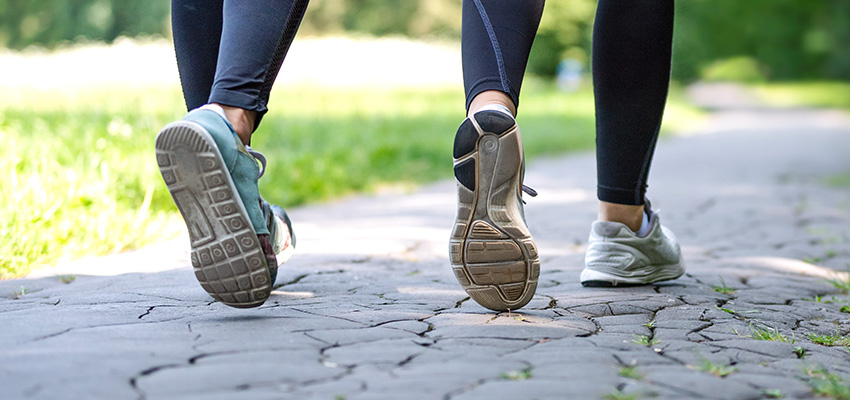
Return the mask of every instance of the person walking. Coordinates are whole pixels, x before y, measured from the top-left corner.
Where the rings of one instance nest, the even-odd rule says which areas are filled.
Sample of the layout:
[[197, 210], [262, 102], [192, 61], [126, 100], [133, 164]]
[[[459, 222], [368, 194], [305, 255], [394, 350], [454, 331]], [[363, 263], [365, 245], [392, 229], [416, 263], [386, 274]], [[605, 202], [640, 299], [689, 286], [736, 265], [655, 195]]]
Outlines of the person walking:
[[250, 147], [251, 137], [267, 111], [270, 91], [307, 7], [308, 0], [172, 0], [172, 22], [174, 42], [183, 93], [189, 113], [181, 120], [165, 126], [155, 139], [156, 159], [163, 178], [187, 226], [191, 249], [191, 263], [200, 285], [215, 299], [229, 306], [243, 308], [260, 306], [269, 297], [279, 266], [292, 255], [296, 242], [291, 222], [284, 210], [263, 200], [259, 193], [258, 182], [266, 167], [266, 158]]
[[[534, 295], [540, 271], [538, 250], [525, 222], [522, 194], [537, 195], [522, 183], [525, 165], [520, 132], [515, 120], [521, 86], [530, 51], [544, 8], [544, 0], [463, 0], [462, 23], [462, 57], [467, 116], [456, 133], [453, 150], [458, 196], [457, 214], [450, 240], [450, 258], [454, 274], [469, 296], [484, 307], [498, 311], [515, 310], [527, 304]], [[659, 214], [652, 210], [646, 197], [647, 181], [669, 88], [674, 9], [674, 0], [599, 0], [593, 32], [592, 67], [596, 112], [597, 195], [599, 202], [598, 220], [592, 224], [581, 282], [584, 286], [617, 286], [649, 284], [679, 278], [685, 272], [680, 249], [674, 234], [660, 224]]]

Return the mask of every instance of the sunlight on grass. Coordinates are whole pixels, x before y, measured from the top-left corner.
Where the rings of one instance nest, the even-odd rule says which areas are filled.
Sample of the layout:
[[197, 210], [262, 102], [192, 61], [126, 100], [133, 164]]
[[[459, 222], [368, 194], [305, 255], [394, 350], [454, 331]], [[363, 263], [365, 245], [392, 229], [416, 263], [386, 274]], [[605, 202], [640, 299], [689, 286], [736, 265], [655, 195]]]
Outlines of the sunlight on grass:
[[[0, 102], [0, 135], [5, 145], [0, 152], [0, 166], [7, 176], [0, 190], [0, 234], [0, 277], [20, 276], [36, 266], [52, 265], [61, 260], [120, 251], [175, 237], [184, 228], [157, 169], [153, 155], [154, 135], [167, 123], [180, 118], [186, 112], [178, 87], [153, 87], [144, 89], [100, 88], [83, 91], [69, 89], [46, 91], [6, 88]], [[269, 112], [251, 144], [269, 158], [269, 167], [260, 184], [264, 198], [287, 207], [330, 199], [355, 192], [371, 191], [389, 185], [413, 185], [451, 177], [451, 151], [454, 134], [465, 113], [462, 88], [392, 89], [347, 88], [340, 90], [302, 86], [280, 86], [273, 91]], [[528, 157], [591, 149], [594, 143], [593, 97], [589, 87], [573, 93], [561, 93], [552, 84], [529, 78], [521, 101], [519, 118]], [[671, 109], [687, 110], [683, 113], [668, 112], [669, 119], [693, 109], [671, 100]]]
[[850, 82], [814, 81], [816, 82], [774, 83], [763, 84], [751, 86], [760, 99], [773, 106], [794, 107], [839, 108], [850, 109]]

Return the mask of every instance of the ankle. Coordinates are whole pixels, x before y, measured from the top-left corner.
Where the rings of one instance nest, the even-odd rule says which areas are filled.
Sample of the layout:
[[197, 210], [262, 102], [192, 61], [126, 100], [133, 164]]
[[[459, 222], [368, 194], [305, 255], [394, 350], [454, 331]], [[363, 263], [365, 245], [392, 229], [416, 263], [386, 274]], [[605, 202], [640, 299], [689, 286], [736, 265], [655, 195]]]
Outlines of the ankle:
[[600, 201], [599, 206], [598, 219], [602, 221], [618, 222], [625, 225], [634, 232], [638, 232], [642, 227], [645, 211], [645, 207], [642, 205], [639, 206], [619, 204]]
[[256, 112], [243, 109], [242, 108], [229, 106], [216, 103], [211, 104], [221, 107], [224, 112], [226, 118], [231, 124], [244, 145], [249, 145], [254, 128], [256, 117]]
[[511, 98], [502, 91], [489, 90], [476, 95], [470, 103], [467, 118], [473, 115], [477, 112], [488, 106], [500, 106], [506, 108], [512, 117], [516, 115], [516, 108]]

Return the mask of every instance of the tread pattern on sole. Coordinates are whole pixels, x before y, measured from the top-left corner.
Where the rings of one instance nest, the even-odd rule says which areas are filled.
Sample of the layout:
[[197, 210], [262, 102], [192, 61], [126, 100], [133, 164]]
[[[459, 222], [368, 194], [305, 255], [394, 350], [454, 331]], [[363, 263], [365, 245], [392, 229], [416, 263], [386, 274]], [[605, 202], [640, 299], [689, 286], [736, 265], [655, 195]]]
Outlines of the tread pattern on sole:
[[200, 126], [187, 122], [178, 122], [166, 126], [156, 138], [156, 159], [163, 178], [188, 228], [191, 248], [191, 261], [195, 275], [201, 286], [215, 299], [227, 305], [240, 308], [256, 307], [262, 304], [269, 296], [271, 289], [270, 275], [262, 248], [245, 209], [211, 136]]
[[458, 210], [449, 248], [454, 275], [472, 299], [487, 308], [498, 311], [516, 310], [528, 303], [535, 293], [540, 270], [537, 249], [522, 217], [516, 191], [520, 183], [522, 164], [522, 148], [519, 130], [513, 120], [497, 111], [484, 111], [468, 119], [460, 126], [456, 138], [455, 159], [458, 196]]

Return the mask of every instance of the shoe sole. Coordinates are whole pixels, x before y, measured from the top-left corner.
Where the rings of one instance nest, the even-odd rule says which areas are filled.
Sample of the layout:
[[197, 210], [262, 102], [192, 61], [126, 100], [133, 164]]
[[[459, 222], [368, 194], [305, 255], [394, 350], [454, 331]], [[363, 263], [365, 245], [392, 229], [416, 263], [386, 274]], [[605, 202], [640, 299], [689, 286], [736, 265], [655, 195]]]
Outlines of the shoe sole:
[[639, 278], [619, 276], [591, 269], [585, 268], [582, 272], [580, 277], [581, 283], [584, 287], [626, 287], [647, 285], [676, 279], [682, 276], [685, 270], [681, 263], [677, 264], [656, 266], [651, 267], [658, 270], [646, 277]]
[[519, 128], [513, 120], [496, 111], [485, 111], [465, 120], [458, 131], [455, 143], [454, 168], [458, 184], [458, 209], [450, 244], [450, 256], [454, 274], [469, 296], [479, 304], [494, 311], [516, 310], [527, 304], [535, 294], [540, 268], [537, 249], [521, 214], [517, 192], [522, 172], [522, 146]]
[[247, 212], [212, 136], [201, 126], [193, 122], [181, 121], [167, 125], [156, 137], [156, 156], [159, 169], [171, 195], [186, 223], [191, 243], [191, 261], [195, 275], [202, 288], [216, 300], [232, 307], [247, 308], [260, 306], [266, 301], [271, 291], [270, 273], [260, 244]]

